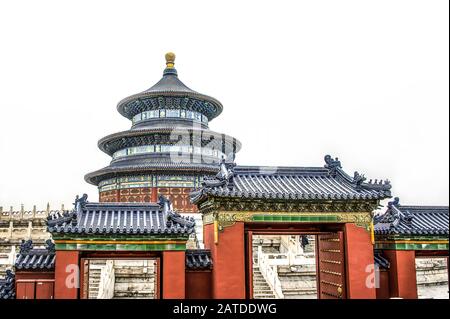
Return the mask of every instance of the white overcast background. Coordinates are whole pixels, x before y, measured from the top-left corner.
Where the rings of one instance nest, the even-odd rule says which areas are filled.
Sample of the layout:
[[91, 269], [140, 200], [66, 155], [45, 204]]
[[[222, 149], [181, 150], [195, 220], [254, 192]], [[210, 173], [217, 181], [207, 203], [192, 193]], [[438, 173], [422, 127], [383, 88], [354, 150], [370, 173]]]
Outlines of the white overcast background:
[[97, 188], [83, 181], [84, 174], [108, 165], [111, 158], [97, 148], [97, 141], [103, 136], [130, 128], [131, 122], [116, 111], [116, 105], [122, 98], [147, 89], [160, 79], [165, 66], [164, 53], [174, 51], [179, 78], [190, 88], [218, 99], [224, 104], [224, 112], [210, 123], [211, 130], [231, 134], [244, 144], [235, 161], [241, 165], [324, 166], [323, 156], [329, 154], [340, 159], [345, 171], [351, 175], [356, 170], [370, 178], [389, 179], [393, 184], [392, 192], [405, 204], [449, 205], [449, 2], [445, 0], [403, 1], [174, 1], [1, 1], [0, 9], [0, 206], [18, 209], [22, 202], [28, 210], [34, 205], [43, 210], [49, 201], [53, 208], [71, 204], [76, 194], [88, 193], [90, 201], [98, 201]]

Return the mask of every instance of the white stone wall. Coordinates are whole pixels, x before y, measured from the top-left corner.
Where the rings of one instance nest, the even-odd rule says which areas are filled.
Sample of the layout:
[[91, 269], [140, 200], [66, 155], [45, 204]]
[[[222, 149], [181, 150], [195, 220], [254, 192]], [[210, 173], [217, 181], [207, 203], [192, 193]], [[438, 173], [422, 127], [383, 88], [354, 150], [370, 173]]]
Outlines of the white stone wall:
[[26, 212], [23, 208], [19, 211], [14, 211], [12, 208], [6, 212], [0, 206], [0, 278], [3, 278], [7, 269], [12, 269], [15, 259], [17, 253], [22, 240], [32, 239], [34, 247], [44, 246], [46, 240], [50, 238], [50, 234], [46, 230], [46, 220], [48, 213], [51, 210], [37, 211], [35, 207], [34, 209]]
[[416, 272], [418, 295], [419, 299], [448, 299], [449, 297], [448, 275], [447, 260], [446, 258], [416, 258]]
[[186, 217], [193, 217], [195, 221], [195, 233], [190, 239], [187, 244], [187, 248], [190, 249], [198, 249], [196, 248], [202, 249], [204, 248], [203, 233], [203, 226], [202, 215], [198, 213], [180, 213], [181, 216]]

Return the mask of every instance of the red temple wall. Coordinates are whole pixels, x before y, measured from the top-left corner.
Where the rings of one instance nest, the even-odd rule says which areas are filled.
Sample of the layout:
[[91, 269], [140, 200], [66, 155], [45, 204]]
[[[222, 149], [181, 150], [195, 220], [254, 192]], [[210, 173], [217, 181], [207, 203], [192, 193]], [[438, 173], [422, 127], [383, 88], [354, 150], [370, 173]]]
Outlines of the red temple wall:
[[212, 271], [186, 271], [186, 299], [208, 299], [212, 298]]
[[235, 225], [227, 227], [220, 231], [218, 243], [214, 243], [214, 225], [204, 225], [204, 235], [205, 247], [210, 249], [214, 265], [212, 273], [212, 297], [216, 299], [245, 299], [245, 260], [244, 237], [244, 223], [238, 221]]
[[415, 260], [415, 251], [411, 250], [384, 250], [383, 253], [390, 263], [389, 280], [390, 297], [398, 297], [406, 299], [418, 299]]
[[196, 205], [190, 203], [189, 193], [191, 192], [192, 188], [175, 187], [151, 188], [145, 187], [147, 188], [132, 188], [99, 192], [99, 202], [157, 202], [159, 195], [164, 195], [171, 201], [175, 210], [186, 213], [198, 212]]
[[56, 250], [55, 273], [55, 278], [54, 295], [55, 299], [78, 299], [79, 281], [79, 251], [60, 251]]
[[164, 251], [163, 254], [162, 284], [162, 295], [163, 299], [185, 299], [186, 294], [185, 287], [186, 274], [185, 273], [185, 251]]
[[374, 263], [373, 246], [371, 241], [370, 234], [366, 229], [352, 224], [345, 224], [345, 249], [346, 261], [347, 283], [347, 297], [353, 299], [375, 299], [376, 295], [375, 282]]

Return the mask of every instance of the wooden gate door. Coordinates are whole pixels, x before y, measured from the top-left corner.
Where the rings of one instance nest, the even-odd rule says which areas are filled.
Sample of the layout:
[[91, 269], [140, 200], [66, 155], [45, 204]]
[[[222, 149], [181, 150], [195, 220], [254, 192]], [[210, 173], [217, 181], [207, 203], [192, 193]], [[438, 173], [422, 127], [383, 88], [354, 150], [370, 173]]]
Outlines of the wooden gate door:
[[346, 298], [345, 275], [345, 264], [344, 241], [344, 235], [342, 231], [334, 233], [329, 233], [317, 235], [317, 256], [318, 256], [317, 260], [318, 276], [317, 275], [318, 298], [323, 299], [342, 299]]
[[54, 291], [54, 282], [52, 281], [37, 281], [36, 284], [36, 294], [35, 299], [53, 299]]
[[28, 281], [24, 280], [26, 281], [17, 281], [16, 285], [16, 299], [35, 299], [35, 282], [33, 281]]

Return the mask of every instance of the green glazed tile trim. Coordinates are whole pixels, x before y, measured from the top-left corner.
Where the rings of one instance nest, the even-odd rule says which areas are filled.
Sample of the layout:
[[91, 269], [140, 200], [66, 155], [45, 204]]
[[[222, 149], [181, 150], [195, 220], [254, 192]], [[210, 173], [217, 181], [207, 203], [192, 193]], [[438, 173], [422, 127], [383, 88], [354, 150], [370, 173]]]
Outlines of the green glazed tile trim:
[[56, 250], [71, 250], [94, 251], [154, 251], [177, 250], [182, 251], [186, 250], [186, 244], [145, 244], [141, 245], [129, 244], [56, 244]]
[[189, 239], [189, 235], [183, 236], [129, 236], [125, 237], [121, 236], [77, 236], [73, 235], [67, 235], [57, 236], [53, 235], [52, 238], [55, 240], [82, 240], [105, 241], [149, 241], [149, 240], [160, 241], [175, 240], [184, 241]]
[[375, 243], [375, 248], [378, 249], [400, 250], [449, 250], [449, 244], [434, 244], [436, 243], [431, 244], [403, 243], [398, 244], [392, 243]]
[[338, 216], [329, 214], [325, 215], [311, 216], [301, 216], [279, 215], [256, 215], [252, 216], [252, 221], [259, 222], [338, 222], [339, 220]]

